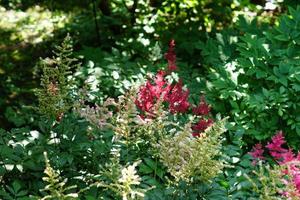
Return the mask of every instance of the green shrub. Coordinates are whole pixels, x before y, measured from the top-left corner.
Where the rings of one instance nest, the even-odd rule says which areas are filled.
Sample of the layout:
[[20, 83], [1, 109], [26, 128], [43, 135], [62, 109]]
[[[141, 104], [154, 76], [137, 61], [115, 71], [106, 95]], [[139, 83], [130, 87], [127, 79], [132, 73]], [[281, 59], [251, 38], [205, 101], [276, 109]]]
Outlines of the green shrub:
[[298, 113], [300, 108], [299, 101], [299, 69], [300, 61], [298, 56], [300, 48], [300, 28], [299, 24], [300, 20], [300, 6], [297, 9], [289, 8], [289, 14], [280, 17], [276, 26], [267, 28], [254, 21], [250, 24], [246, 25], [244, 20], [240, 20], [237, 30], [230, 33], [217, 34], [216, 39], [211, 38], [201, 47], [205, 62], [205, 65], [209, 71], [208, 94], [211, 98], [218, 99], [212, 103], [216, 111], [229, 114], [234, 124], [234, 129], [244, 129], [249, 137], [261, 140], [268, 138], [278, 129], [283, 129], [287, 134], [288, 141], [294, 146], [299, 142], [300, 128], [300, 117]]

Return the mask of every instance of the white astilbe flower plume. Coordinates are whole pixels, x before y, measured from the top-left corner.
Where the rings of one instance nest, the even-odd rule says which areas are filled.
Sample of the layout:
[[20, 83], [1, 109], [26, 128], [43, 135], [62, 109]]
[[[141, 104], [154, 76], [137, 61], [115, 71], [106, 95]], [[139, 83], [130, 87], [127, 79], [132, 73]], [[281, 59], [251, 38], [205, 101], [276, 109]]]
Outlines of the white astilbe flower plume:
[[119, 182], [123, 183], [127, 183], [131, 185], [139, 185], [141, 180], [142, 179], [138, 176], [135, 168], [138, 164], [138, 162], [136, 162], [132, 165], [130, 165], [127, 167], [122, 169], [121, 174], [122, 172], [122, 176], [119, 180]]
[[144, 197], [144, 193], [140, 191], [135, 190], [131, 187], [134, 185], [139, 185], [141, 180], [141, 179], [137, 173], [136, 168], [135, 170], [136, 166], [141, 162], [136, 162], [127, 167], [123, 168], [121, 172], [121, 176], [118, 181], [122, 184], [122, 198], [123, 200], [127, 200], [130, 195], [130, 199], [135, 199], [136, 196], [143, 197]]

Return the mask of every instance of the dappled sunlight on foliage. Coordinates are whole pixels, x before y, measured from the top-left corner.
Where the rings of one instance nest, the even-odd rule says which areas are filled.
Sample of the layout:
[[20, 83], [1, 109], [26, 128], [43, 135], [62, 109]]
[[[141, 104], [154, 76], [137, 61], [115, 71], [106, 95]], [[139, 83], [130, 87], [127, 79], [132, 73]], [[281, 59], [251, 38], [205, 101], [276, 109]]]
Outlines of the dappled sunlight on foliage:
[[1, 17], [0, 22], [0, 27], [2, 31], [8, 32], [12, 32], [8, 39], [15, 42], [19, 42], [35, 44], [42, 42], [44, 40], [54, 36], [53, 32], [57, 29], [60, 29], [64, 27], [66, 23], [70, 20], [70, 16], [68, 16], [64, 13], [57, 12], [53, 13], [48, 10], [38, 6], [34, 6], [36, 7], [28, 8], [26, 11], [8, 10], [2, 7], [0, 9], [0, 13]]
[[89, 199], [117, 199], [128, 200], [139, 199], [154, 200], [161, 199], [172, 200], [195, 199], [203, 200], [252, 199], [299, 199], [300, 177], [299, 153], [300, 129], [299, 102], [300, 80], [299, 76], [300, 58], [300, 2], [291, 0], [95, 0], [88, 1], [72, 0], [57, 1], [52, 0], [0, 0], [0, 199]]

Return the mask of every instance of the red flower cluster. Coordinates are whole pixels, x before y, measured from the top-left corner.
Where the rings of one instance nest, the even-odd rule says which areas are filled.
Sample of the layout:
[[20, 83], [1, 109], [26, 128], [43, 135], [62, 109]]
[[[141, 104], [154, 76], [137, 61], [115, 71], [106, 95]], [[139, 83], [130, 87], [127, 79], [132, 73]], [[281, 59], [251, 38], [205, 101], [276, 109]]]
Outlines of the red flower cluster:
[[165, 74], [165, 72], [163, 71], [159, 71], [156, 76], [157, 77], [153, 80], [155, 84], [150, 84], [152, 83], [148, 80], [145, 85], [141, 87], [138, 94], [138, 98], [136, 99], [135, 103], [139, 109], [145, 112], [152, 113], [153, 113], [153, 107], [157, 101], [161, 98], [164, 99], [164, 96], [169, 93], [171, 87], [164, 78]]
[[199, 105], [198, 106], [193, 108], [193, 110], [192, 110], [195, 115], [208, 115], [210, 113], [210, 109], [211, 109], [209, 105], [205, 102], [205, 100], [204, 96], [201, 96]]
[[[292, 178], [292, 182], [297, 190], [296, 193], [291, 194], [287, 194], [286, 192], [282, 193], [287, 197], [291, 197], [292, 196], [300, 198], [300, 171], [299, 164], [295, 164], [300, 162], [300, 153], [298, 153], [297, 157], [292, 151], [292, 149], [287, 149], [282, 147], [282, 145], [286, 144], [282, 131], [279, 131], [276, 135], [272, 137], [271, 142], [269, 142], [266, 146], [266, 147], [269, 151], [271, 156], [275, 159], [279, 165], [286, 165], [288, 168], [288, 170], [283, 171], [283, 175], [290, 175]], [[261, 144], [256, 144], [252, 151], [249, 153], [255, 160], [264, 159], [262, 155], [264, 151]], [[288, 183], [284, 178], [283, 181], [284, 184], [288, 184]], [[252, 164], [256, 164], [256, 160], [255, 162]]]
[[211, 119], [206, 120], [204, 119], [200, 119], [198, 123], [192, 126], [193, 133], [191, 134], [195, 137], [201, 136], [199, 135], [207, 129], [207, 128], [213, 124], [213, 120]]
[[174, 85], [168, 84], [164, 77], [164, 72], [160, 71], [156, 76], [155, 81], [154, 79], [154, 84], [151, 84], [149, 80], [147, 81], [145, 85], [141, 87], [138, 94], [138, 98], [136, 99], [135, 103], [139, 109], [145, 112], [153, 113], [153, 108], [156, 103], [160, 99], [165, 102], [169, 103], [169, 108], [171, 113], [175, 113], [179, 112], [183, 113], [187, 111], [189, 107], [188, 96], [190, 91], [184, 89], [181, 81]]
[[[147, 114], [153, 115], [155, 110], [155, 105], [159, 100], [168, 104], [170, 113], [174, 114], [177, 113], [184, 113], [188, 111], [190, 107], [190, 103], [188, 102], [189, 94], [189, 89], [183, 89], [182, 80], [175, 84], [170, 84], [165, 80], [165, 76], [171, 71], [176, 70], [176, 55], [174, 49], [175, 45], [175, 41], [172, 39], [169, 45], [169, 49], [165, 56], [168, 62], [168, 72], [163, 71], [159, 71], [152, 83], [149, 79], [145, 85], [141, 86], [135, 103], [140, 110], [145, 113], [147, 118]], [[200, 104], [192, 109], [193, 114], [201, 117], [198, 123], [192, 126], [193, 136], [199, 136], [201, 132], [202, 132], [214, 122], [210, 119], [204, 119], [203, 116], [209, 115], [210, 110], [210, 106], [206, 103], [203, 95], [200, 99]]]
[[171, 113], [181, 112], [182, 113], [186, 112], [188, 110], [190, 103], [189, 105], [188, 98], [189, 94], [189, 90], [184, 91], [182, 87], [182, 81], [180, 81], [174, 85], [171, 90], [169, 94], [167, 94], [165, 99], [169, 104], [169, 108]]
[[[198, 123], [192, 126], [193, 134], [193, 136], [201, 136], [199, 135], [207, 129], [207, 128], [213, 124], [213, 120], [212, 119], [208, 119], [206, 120], [202, 118], [201, 118]], [[193, 108], [192, 110], [193, 114], [200, 116], [204, 116], [209, 115], [211, 109], [209, 105], [206, 102], [204, 96], [201, 96], [199, 105], [198, 106]]]

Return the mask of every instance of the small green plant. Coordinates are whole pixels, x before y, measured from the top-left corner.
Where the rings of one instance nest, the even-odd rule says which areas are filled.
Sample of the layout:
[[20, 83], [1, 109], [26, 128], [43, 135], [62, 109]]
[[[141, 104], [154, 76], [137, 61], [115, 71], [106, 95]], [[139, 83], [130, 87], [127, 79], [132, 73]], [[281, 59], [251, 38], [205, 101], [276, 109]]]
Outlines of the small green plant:
[[140, 161], [137, 161], [130, 165], [122, 166], [120, 163], [120, 147], [116, 146], [112, 148], [110, 153], [111, 157], [109, 162], [104, 165], [98, 175], [91, 175], [90, 177], [93, 182], [86, 188], [81, 190], [80, 192], [84, 192], [94, 187], [100, 188], [104, 188], [103, 197], [112, 197], [117, 198], [115, 197], [121, 198], [124, 200], [143, 199], [147, 190], [141, 188], [140, 186], [141, 182], [141, 178], [138, 174], [136, 168]]
[[245, 174], [246, 177], [250, 182], [253, 188], [254, 193], [255, 192], [259, 199], [270, 200], [280, 200], [284, 198], [280, 196], [279, 191], [280, 193], [279, 187], [280, 189], [283, 185], [283, 184], [281, 180], [282, 178], [280, 174], [283, 169], [283, 168], [279, 166], [274, 166], [276, 167], [272, 169], [270, 165], [263, 165], [260, 161], [258, 171], [252, 171], [255, 176], [255, 178], [249, 178], [251, 177]]
[[[263, 164], [262, 162], [259, 162], [258, 170], [253, 171], [253, 178], [245, 174], [246, 178], [250, 181], [253, 190], [260, 199], [269, 200], [284, 200], [282, 199], [299, 200], [299, 192], [296, 187], [293, 183], [294, 180], [291, 174], [291, 170], [289, 165], [277, 165], [271, 166], [267, 164]], [[297, 167], [299, 167], [299, 163], [296, 163]]]

